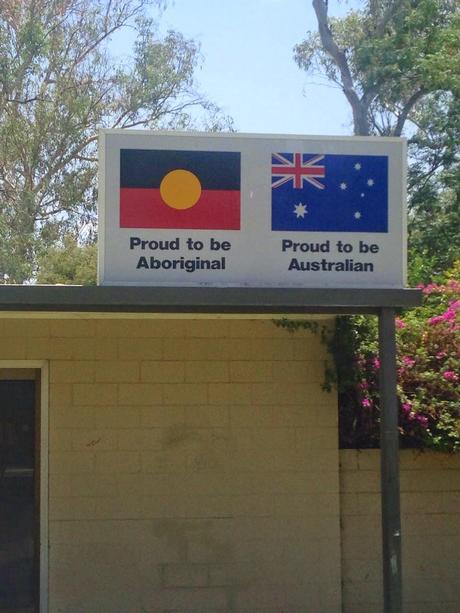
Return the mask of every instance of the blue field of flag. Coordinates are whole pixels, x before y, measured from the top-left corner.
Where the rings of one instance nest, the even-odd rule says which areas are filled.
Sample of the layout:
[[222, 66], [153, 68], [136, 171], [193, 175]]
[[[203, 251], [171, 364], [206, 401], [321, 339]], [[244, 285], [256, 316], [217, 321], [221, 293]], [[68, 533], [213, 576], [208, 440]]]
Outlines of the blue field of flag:
[[325, 155], [310, 153], [273, 153], [272, 158], [272, 231], [342, 232], [369, 232], [388, 233], [388, 156], [358, 155]]

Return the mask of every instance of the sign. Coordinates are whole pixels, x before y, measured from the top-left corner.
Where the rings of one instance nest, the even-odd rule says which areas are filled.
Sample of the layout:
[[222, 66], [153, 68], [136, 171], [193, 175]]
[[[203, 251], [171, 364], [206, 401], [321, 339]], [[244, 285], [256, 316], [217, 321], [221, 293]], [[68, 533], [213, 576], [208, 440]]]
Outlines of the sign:
[[106, 285], [200, 286], [233, 287], [331, 287], [400, 288], [405, 286], [406, 252], [405, 203], [406, 141], [397, 138], [355, 137], [312, 137], [104, 130], [100, 134], [99, 221], [99, 283]]

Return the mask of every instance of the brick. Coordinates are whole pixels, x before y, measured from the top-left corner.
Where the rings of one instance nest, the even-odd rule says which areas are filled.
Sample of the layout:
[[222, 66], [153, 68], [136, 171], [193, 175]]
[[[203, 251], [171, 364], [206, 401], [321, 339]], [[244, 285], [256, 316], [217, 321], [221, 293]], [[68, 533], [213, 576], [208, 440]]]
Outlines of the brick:
[[90, 360], [94, 358], [95, 352], [95, 343], [93, 338], [27, 338], [27, 344], [26, 355], [28, 359], [73, 360]]
[[118, 384], [118, 402], [120, 405], [133, 406], [137, 406], [159, 404], [163, 402], [163, 388], [161, 384], [152, 384], [142, 383], [134, 384], [134, 383]]
[[95, 515], [96, 499], [87, 497], [59, 498], [60, 497], [49, 499], [49, 508], [48, 515], [50, 522], [58, 520], [77, 520], [93, 518]]
[[51, 410], [58, 407], [65, 407], [69, 406], [73, 404], [73, 390], [71, 384], [63, 383], [52, 383], [49, 387], [49, 405]]
[[50, 321], [43, 319], [26, 319], [22, 317], [20, 318], [9, 318], [4, 321], [4, 327], [2, 330], [2, 337], [12, 338], [13, 337], [33, 338], [48, 337], [50, 334]]
[[230, 364], [230, 380], [237, 382], [270, 382], [273, 377], [273, 366], [273, 362], [269, 361], [250, 362], [246, 361], [232, 361]]
[[228, 337], [229, 333], [230, 321], [223, 319], [216, 319], [207, 318], [203, 319], [187, 320], [185, 328], [185, 336], [191, 338], [208, 338], [212, 339]]
[[272, 405], [265, 405], [261, 406], [253, 402], [249, 405], [240, 406], [236, 405], [230, 407], [230, 415], [232, 427], [261, 427], [259, 426], [272, 427], [302, 427], [311, 426], [311, 414], [305, 404], [289, 405], [283, 405], [282, 408], [276, 404]]
[[78, 473], [72, 474], [66, 473], [62, 474], [58, 473], [50, 475], [49, 486], [50, 498], [60, 497], [64, 498], [81, 497], [90, 497], [113, 496], [114, 492], [117, 492], [117, 475], [105, 475], [90, 473]]
[[54, 429], [50, 429], [49, 436], [49, 447], [52, 452], [61, 451], [72, 451], [72, 430], [68, 429], [56, 429], [52, 428]]
[[185, 382], [185, 363], [178, 361], [143, 361], [141, 364], [141, 381], [156, 383], [168, 383]]
[[343, 473], [341, 477], [341, 486], [345, 492], [364, 492], [368, 493], [380, 491], [380, 475], [378, 472], [370, 471], [355, 471], [357, 472]]
[[206, 586], [208, 582], [208, 568], [206, 565], [190, 564], [185, 565], [167, 564], [162, 569], [162, 582], [165, 587], [193, 587]]
[[225, 427], [229, 426], [230, 419], [229, 414], [229, 407], [221, 404], [214, 405], [200, 405], [186, 406], [184, 416], [185, 423], [189, 426], [210, 428], [217, 427]]
[[130, 451], [95, 451], [95, 471], [103, 473], [113, 473], [117, 474], [122, 473], [135, 473], [140, 471], [140, 455], [138, 452]]
[[251, 404], [251, 384], [241, 383], [209, 383], [209, 404], [240, 404], [247, 405]]
[[128, 382], [138, 382], [140, 378], [140, 368], [138, 362], [128, 361], [113, 360], [111, 361], [100, 361], [96, 362], [95, 373], [95, 378], [96, 382], [115, 382], [119, 383]]
[[50, 336], [56, 338], [94, 337], [96, 329], [96, 322], [93, 320], [84, 320], [72, 318], [73, 319], [57, 319], [49, 321], [49, 326]]
[[358, 469], [358, 459], [359, 451], [352, 449], [341, 449], [339, 453], [340, 461], [340, 466], [341, 472], [349, 471]]
[[291, 404], [324, 402], [326, 392], [321, 392], [316, 385], [312, 384], [289, 383], [280, 382], [271, 384], [263, 383], [256, 383], [252, 384], [252, 396], [255, 404]]
[[296, 332], [292, 340], [292, 359], [297, 360], [301, 360], [306, 362], [312, 359], [312, 355], [318, 360], [327, 360], [329, 356], [328, 356], [326, 348], [321, 342], [319, 336], [312, 335], [305, 339], [298, 337]]
[[85, 430], [75, 430], [71, 431], [72, 437], [72, 448], [74, 451], [85, 450], [92, 450], [96, 451], [103, 450], [113, 450], [117, 448], [117, 433], [113, 430], [93, 430], [95, 429]]
[[57, 382], [60, 383], [88, 383], [94, 381], [95, 361], [57, 360], [53, 360], [50, 364], [50, 382], [53, 383]]
[[121, 360], [156, 360], [162, 358], [163, 354], [163, 340], [154, 338], [122, 338], [118, 340], [118, 358]]
[[91, 428], [95, 426], [95, 407], [89, 406], [84, 407], [67, 404], [50, 404], [50, 412], [49, 416], [50, 424], [50, 432], [56, 429], [69, 428]]
[[[7, 338], [3, 337], [0, 341], [0, 359], [8, 360], [19, 359], [23, 359], [30, 356], [28, 354], [28, 349], [26, 349], [26, 339], [18, 337], [12, 338]], [[35, 359], [43, 359], [47, 356], [42, 353]], [[31, 339], [27, 339], [27, 347], [29, 344]]]
[[172, 473], [180, 471], [185, 471], [187, 458], [186, 452], [183, 449], [179, 450], [175, 449], [164, 449], [156, 451], [145, 451], [141, 453], [142, 471], [149, 474], [164, 473]]
[[311, 360], [306, 362], [301, 362], [292, 360], [287, 362], [287, 360], [278, 363], [276, 368], [273, 371], [273, 380], [277, 382], [306, 383], [322, 383], [324, 379], [325, 368], [325, 364], [322, 360], [315, 361]]
[[91, 405], [95, 406], [116, 404], [117, 400], [117, 385], [113, 383], [99, 383], [77, 384], [79, 383], [73, 385], [73, 399], [75, 404], [84, 406], [87, 405]]
[[178, 588], [164, 589], [154, 593], [149, 597], [144, 597], [143, 602], [144, 610], [157, 612], [164, 611], [183, 611], [188, 613], [192, 611], [214, 613], [214, 610], [227, 610], [227, 597], [225, 589], [217, 588], [198, 588], [183, 589]]
[[227, 359], [228, 355], [227, 348], [227, 343], [224, 343], [221, 339], [213, 341], [208, 339], [168, 339], [164, 345], [164, 360], [196, 360]]
[[142, 519], [144, 516], [142, 508], [141, 498], [135, 498], [125, 495], [120, 496], [102, 497], [95, 499], [95, 504], [94, 517], [100, 520], [114, 520], [129, 519], [133, 521]]
[[460, 491], [460, 469], [440, 470], [442, 469], [432, 470], [426, 469], [422, 471], [401, 471], [401, 492], [431, 492], [436, 491], [441, 492], [456, 491]]
[[250, 340], [249, 345], [246, 352], [246, 356], [242, 355], [240, 359], [246, 359], [258, 361], [269, 360], [278, 362], [288, 360], [293, 358], [293, 343], [291, 338], [272, 339], [254, 339]]
[[188, 383], [182, 384], [179, 383], [175, 384], [163, 384], [164, 403], [167, 405], [174, 404], [190, 405], [206, 403], [208, 399], [208, 392], [207, 385], [202, 383]]
[[280, 327], [276, 326], [272, 320], [249, 319], [245, 318], [241, 319], [230, 320], [229, 333], [231, 337], [238, 338], [278, 338], [285, 339], [289, 334], [286, 330]]
[[64, 451], [58, 452], [50, 453], [49, 460], [49, 470], [50, 474], [63, 474], [86, 473], [93, 472], [95, 465], [95, 457], [92, 451], [77, 452], [75, 451]]
[[159, 428], [150, 428], [146, 429], [135, 428], [131, 429], [125, 429], [117, 431], [117, 445], [119, 450], [156, 450], [161, 448], [163, 436], [163, 429]]
[[105, 428], [109, 426], [114, 429], [124, 429], [140, 427], [141, 423], [141, 411], [138, 407], [130, 406], [101, 406], [97, 407], [90, 407], [92, 418], [92, 425], [96, 428]]
[[97, 335], [100, 337], [111, 337], [116, 336], [120, 338], [164, 338], [180, 336], [184, 336], [185, 332], [185, 322], [180, 320], [174, 319], [170, 320], [149, 318], [140, 314], [134, 319], [120, 318], [99, 320], [97, 323]]
[[184, 407], [172, 405], [166, 406], [155, 406], [141, 408], [141, 425], [150, 428], [161, 427], [166, 428], [179, 426], [184, 424], [185, 412]]
[[195, 361], [185, 363], [185, 380], [188, 382], [229, 382], [229, 367], [227, 362], [211, 361]]
[[93, 346], [93, 355], [94, 359], [99, 360], [112, 360], [117, 358], [118, 354], [118, 338], [95, 338]]

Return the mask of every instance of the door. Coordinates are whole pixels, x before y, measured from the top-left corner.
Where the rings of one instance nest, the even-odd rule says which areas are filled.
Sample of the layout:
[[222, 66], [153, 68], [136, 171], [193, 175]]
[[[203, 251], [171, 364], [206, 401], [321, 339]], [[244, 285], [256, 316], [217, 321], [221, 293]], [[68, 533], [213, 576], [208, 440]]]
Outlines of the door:
[[14, 379], [0, 380], [0, 611], [11, 613], [32, 613], [38, 611], [38, 560], [39, 492], [38, 442], [38, 377], [34, 379]]

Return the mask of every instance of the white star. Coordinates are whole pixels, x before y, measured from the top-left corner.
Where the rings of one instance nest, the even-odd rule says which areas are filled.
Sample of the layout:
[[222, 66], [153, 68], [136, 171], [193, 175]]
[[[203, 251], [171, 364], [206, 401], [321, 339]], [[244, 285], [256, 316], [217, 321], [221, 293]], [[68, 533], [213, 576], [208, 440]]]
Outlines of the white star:
[[372, 179], [368, 179], [367, 181], [367, 185], [369, 186], [373, 186], [374, 184], [374, 180]]
[[355, 219], [360, 219], [361, 217], [361, 212], [357, 211], [354, 214]]
[[343, 181], [340, 185], [340, 189], [342, 190], [346, 190], [347, 188], [347, 184], [344, 182]]
[[363, 197], [366, 195], [363, 193], [361, 193], [360, 196]]
[[361, 169], [361, 165], [359, 162], [355, 164], [354, 167], [356, 170], [360, 170]]
[[307, 206], [301, 203], [298, 204], [294, 206], [294, 213], [298, 219], [300, 217], [304, 218], [307, 213]]

